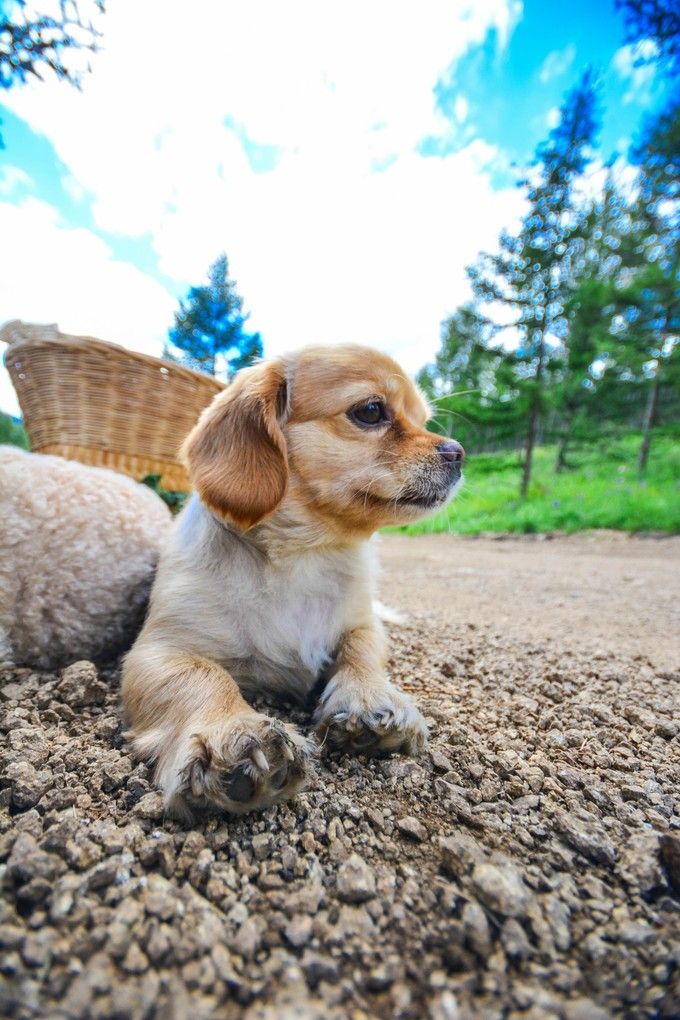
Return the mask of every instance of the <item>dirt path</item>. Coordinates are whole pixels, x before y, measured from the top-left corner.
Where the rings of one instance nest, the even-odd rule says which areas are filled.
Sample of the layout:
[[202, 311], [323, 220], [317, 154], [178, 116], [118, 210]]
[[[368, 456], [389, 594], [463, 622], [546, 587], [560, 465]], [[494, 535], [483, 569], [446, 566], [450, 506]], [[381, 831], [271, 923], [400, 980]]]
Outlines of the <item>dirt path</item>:
[[402, 1020], [630, 1020], [680, 1017], [680, 682], [677, 615], [678, 541], [561, 539], [549, 542], [463, 540], [444, 537], [384, 539], [383, 599], [409, 616], [403, 625], [390, 627], [393, 676], [415, 694], [431, 724], [431, 749], [418, 760], [321, 757], [314, 782], [295, 802], [239, 819], [212, 817], [188, 830], [166, 820], [148, 768], [130, 760], [122, 735], [115, 670], [98, 674], [90, 663], [74, 664], [59, 676], [1, 668], [0, 854], [4, 898], [0, 901], [0, 1016], [150, 1020], [333, 1020], [395, 1017]]
[[392, 534], [381, 539], [381, 560], [384, 566], [383, 600], [419, 617], [434, 610], [446, 622], [483, 623], [519, 639], [555, 642], [566, 648], [644, 656], [660, 668], [680, 670], [680, 538], [642, 539], [595, 533], [591, 535], [547, 539], [471, 539], [438, 534], [409, 540]]

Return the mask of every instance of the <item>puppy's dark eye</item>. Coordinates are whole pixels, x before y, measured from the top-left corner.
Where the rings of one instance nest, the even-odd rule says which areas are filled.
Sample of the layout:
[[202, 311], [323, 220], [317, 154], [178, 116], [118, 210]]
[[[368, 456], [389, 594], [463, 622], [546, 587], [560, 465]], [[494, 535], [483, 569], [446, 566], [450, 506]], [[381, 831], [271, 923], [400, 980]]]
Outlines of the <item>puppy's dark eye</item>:
[[365, 403], [352, 408], [348, 413], [349, 417], [356, 423], [363, 426], [374, 426], [379, 425], [388, 420], [384, 403], [378, 400], [370, 400]]

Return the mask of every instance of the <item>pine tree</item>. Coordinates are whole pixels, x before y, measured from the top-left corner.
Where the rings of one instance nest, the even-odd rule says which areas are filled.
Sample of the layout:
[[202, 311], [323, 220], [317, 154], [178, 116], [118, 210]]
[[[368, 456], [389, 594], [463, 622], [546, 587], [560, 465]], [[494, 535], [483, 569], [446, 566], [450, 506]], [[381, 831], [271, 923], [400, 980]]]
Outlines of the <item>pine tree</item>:
[[[69, 51], [85, 49], [97, 53], [100, 34], [91, 21], [85, 21], [80, 14], [76, 0], [59, 0], [58, 5], [51, 4], [50, 13], [41, 14], [28, 9], [25, 0], [17, 0], [12, 11], [0, 19], [0, 88], [8, 89], [26, 82], [30, 76], [42, 80], [41, 70], [48, 69], [58, 78], [78, 87], [81, 83], [81, 75], [70, 68], [64, 58]], [[96, 7], [101, 15], [105, 9], [105, 0], [96, 0]]]
[[494, 343], [495, 329], [473, 304], [468, 303], [460, 307], [441, 327], [441, 346], [434, 362], [421, 370], [417, 380], [434, 404], [433, 425], [436, 431], [460, 439], [467, 448], [478, 450], [513, 445], [521, 425], [521, 411], [518, 404], [514, 368], [514, 355]]
[[654, 44], [654, 50], [643, 51], [638, 52], [638, 62], [642, 63], [661, 62], [669, 75], [680, 74], [680, 10], [676, 0], [617, 0], [616, 7], [623, 12], [626, 29], [626, 41], [634, 45], [651, 40]]
[[498, 302], [510, 307], [517, 313], [513, 325], [519, 330], [520, 342], [515, 353], [522, 396], [526, 404], [527, 418], [524, 460], [520, 492], [526, 495], [531, 478], [533, 455], [541, 419], [545, 411], [547, 382], [558, 366], [561, 355], [559, 333], [565, 295], [565, 271], [568, 267], [574, 228], [574, 185], [588, 164], [598, 118], [595, 83], [591, 72], [587, 71], [578, 85], [567, 96], [561, 109], [559, 122], [538, 149], [531, 178], [524, 182], [529, 208], [518, 235], [501, 234], [499, 253], [482, 255], [478, 264], [470, 268], [469, 273], [476, 295], [484, 302]]
[[211, 266], [208, 273], [208, 284], [191, 288], [186, 301], [180, 301], [180, 308], [175, 314], [175, 326], [168, 331], [170, 346], [166, 346], [164, 357], [184, 364], [188, 367], [214, 375], [224, 372], [229, 376], [262, 355], [263, 349], [260, 333], [250, 334], [243, 329], [249, 316], [243, 313], [243, 300], [237, 292], [235, 282], [230, 279], [227, 256], [222, 253]]
[[647, 397], [642, 426], [643, 436], [638, 459], [638, 468], [642, 473], [646, 466], [658, 412], [660, 390], [665, 386], [680, 387], [680, 95], [677, 91], [668, 105], [645, 125], [639, 142], [631, 154], [640, 167], [638, 182], [639, 194], [632, 211], [633, 227], [628, 243], [633, 268], [620, 292], [620, 300], [626, 304], [625, 329], [629, 352], [646, 383]]
[[614, 280], [621, 264], [619, 252], [621, 223], [625, 217], [625, 207], [610, 167], [603, 194], [582, 211], [572, 232], [569, 271], [565, 275], [565, 294], [561, 322], [564, 352], [562, 365], [555, 381], [553, 403], [559, 415], [560, 427], [554, 471], [561, 472], [567, 465], [567, 451], [579, 424], [588, 432], [592, 431], [587, 416], [592, 396], [597, 387], [597, 361], [607, 357], [612, 341], [611, 327], [619, 304]]

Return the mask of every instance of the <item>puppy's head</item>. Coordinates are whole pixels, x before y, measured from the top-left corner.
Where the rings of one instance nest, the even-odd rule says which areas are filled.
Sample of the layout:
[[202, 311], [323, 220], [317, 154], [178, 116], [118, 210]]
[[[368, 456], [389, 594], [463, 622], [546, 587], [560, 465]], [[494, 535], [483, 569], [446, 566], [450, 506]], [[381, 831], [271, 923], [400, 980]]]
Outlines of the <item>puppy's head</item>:
[[433, 512], [448, 502], [460, 481], [464, 454], [461, 445], [425, 430], [429, 409], [416, 386], [391, 358], [365, 347], [344, 346], [311, 348], [243, 370], [203, 414], [182, 448], [192, 481], [204, 503], [221, 518], [246, 530], [264, 519], [285, 502], [299, 515], [323, 521], [336, 531], [368, 533], [387, 524], [406, 523]]

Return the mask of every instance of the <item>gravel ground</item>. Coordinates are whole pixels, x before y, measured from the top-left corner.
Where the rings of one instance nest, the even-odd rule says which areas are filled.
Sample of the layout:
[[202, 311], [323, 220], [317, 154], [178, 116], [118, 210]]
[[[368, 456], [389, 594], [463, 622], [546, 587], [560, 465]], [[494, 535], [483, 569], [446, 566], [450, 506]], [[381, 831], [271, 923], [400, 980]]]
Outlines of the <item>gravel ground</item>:
[[132, 761], [124, 745], [117, 705], [117, 673], [77, 662], [56, 676], [19, 668], [0, 671], [3, 733], [0, 845], [4, 891], [0, 912], [2, 1015], [14, 1017], [142, 1018], [388, 1018], [562, 1020], [680, 1016], [680, 652], [676, 619], [680, 548], [678, 541], [569, 539], [551, 543], [468, 541], [440, 537], [384, 541], [384, 599], [410, 614], [404, 626], [391, 628], [394, 679], [416, 694], [432, 727], [431, 748], [420, 760], [321, 757], [314, 784], [294, 802], [238, 819], [213, 817], [189, 831], [165, 820], [147, 768]]

